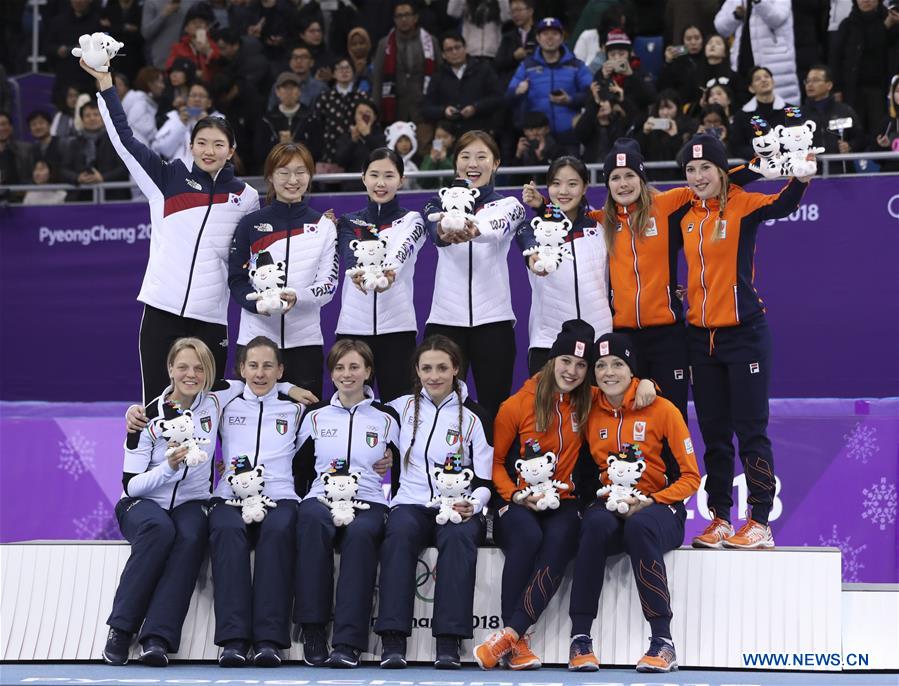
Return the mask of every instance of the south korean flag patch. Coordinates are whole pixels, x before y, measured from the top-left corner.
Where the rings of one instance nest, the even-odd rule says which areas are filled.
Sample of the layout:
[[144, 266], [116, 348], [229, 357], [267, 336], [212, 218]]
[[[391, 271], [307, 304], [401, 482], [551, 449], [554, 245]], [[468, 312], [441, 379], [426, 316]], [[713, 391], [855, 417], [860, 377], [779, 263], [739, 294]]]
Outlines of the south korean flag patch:
[[229, 193], [228, 203], [231, 204], [239, 207], [242, 203], [242, 199], [240, 195], [233, 193]]

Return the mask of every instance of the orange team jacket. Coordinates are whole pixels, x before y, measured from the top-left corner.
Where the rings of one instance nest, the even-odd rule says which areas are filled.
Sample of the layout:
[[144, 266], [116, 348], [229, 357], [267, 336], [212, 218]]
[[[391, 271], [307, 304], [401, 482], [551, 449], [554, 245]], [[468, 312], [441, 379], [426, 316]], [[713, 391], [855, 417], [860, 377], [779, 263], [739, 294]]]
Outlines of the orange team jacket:
[[[653, 195], [650, 223], [645, 235], [641, 236], [630, 230], [630, 218], [636, 208], [635, 204], [625, 207], [616, 204], [618, 224], [612, 238], [612, 250], [609, 258], [610, 280], [610, 304], [613, 310], [613, 328], [618, 329], [625, 328], [638, 329], [646, 327], [670, 325], [683, 320], [682, 304], [675, 294], [677, 286], [677, 259], [681, 244], [679, 217], [687, 210], [692, 194], [688, 188], [677, 188]], [[604, 221], [604, 209], [587, 213], [589, 217], [599, 222]]]
[[[535, 396], [537, 383], [536, 376], [527, 380], [519, 391], [502, 403], [494, 423], [494, 452], [493, 481], [499, 495], [506, 501], [511, 501], [514, 492], [528, 486], [521, 480], [514, 466], [514, 461], [523, 456], [525, 443], [529, 439], [537, 439], [543, 451], [551, 451], [557, 455], [557, 464], [554, 478], [569, 484], [569, 490], [560, 491], [560, 498], [574, 498], [574, 485], [571, 477], [582, 443], [582, 433], [578, 431], [579, 421], [573, 412], [569, 394], [556, 394], [552, 423], [545, 432], [539, 433], [535, 430]], [[520, 443], [519, 456], [509, 456], [509, 452], [516, 440]], [[594, 389], [593, 402], [597, 401], [599, 391]]]
[[[690, 207], [680, 220], [688, 272], [688, 322], [694, 326], [712, 329], [735, 326], [765, 311], [764, 305], [754, 286], [754, 259], [756, 238], [759, 224], [763, 221], [788, 215], [797, 209], [807, 185], [793, 178], [778, 194], [770, 195], [747, 192], [737, 186], [730, 188], [723, 216], [717, 199], [701, 200], [693, 196]], [[717, 222], [720, 215], [723, 222]]]
[[[628, 442], [640, 448], [646, 460], [646, 469], [636, 485], [637, 489], [662, 504], [671, 504], [695, 494], [699, 487], [700, 477], [688, 428], [679, 411], [672, 403], [658, 396], [652, 404], [640, 410], [631, 409], [639, 380], [634, 378], [625, 395], [621, 408], [613, 408], [602, 392], [592, 406], [587, 425], [587, 436], [591, 455], [600, 469], [600, 478], [605, 486], [610, 484], [607, 475], [607, 459], [609, 454], [617, 454]], [[677, 463], [666, 465], [661, 456], [663, 440], [667, 441]]]
[[[650, 224], [644, 237], [636, 235], [630, 230], [630, 218], [636, 208], [634, 204], [624, 207], [616, 204], [618, 221], [617, 228], [612, 239], [612, 251], [609, 259], [610, 273], [610, 302], [613, 312], [613, 327], [633, 329], [668, 325], [684, 320], [681, 300], [676, 297], [678, 253], [682, 246], [681, 219], [688, 210], [693, 194], [687, 187], [681, 187], [653, 194]], [[739, 165], [728, 171], [731, 184], [745, 185], [761, 177], [745, 165]], [[605, 216], [604, 209], [587, 212], [590, 218], [602, 223]]]

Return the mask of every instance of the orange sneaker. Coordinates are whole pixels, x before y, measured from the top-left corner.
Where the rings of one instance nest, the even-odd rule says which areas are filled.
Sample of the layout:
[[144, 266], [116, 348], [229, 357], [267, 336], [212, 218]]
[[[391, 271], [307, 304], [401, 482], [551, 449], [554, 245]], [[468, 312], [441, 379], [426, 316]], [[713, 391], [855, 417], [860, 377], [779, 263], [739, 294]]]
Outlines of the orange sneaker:
[[721, 548], [724, 541], [728, 538], [734, 535], [734, 530], [731, 524], [727, 521], [721, 518], [716, 517], [706, 528], [704, 532], [699, 536], [695, 537], [692, 542], [692, 546], [698, 548]]
[[508, 667], [513, 670], [527, 670], [538, 669], [542, 667], [542, 661], [531, 651], [528, 641], [526, 637], [520, 637], [518, 641], [513, 645], [508, 661]]
[[572, 638], [571, 642], [568, 667], [569, 671], [587, 672], [598, 671], [599, 667], [599, 662], [593, 651], [591, 637], [584, 635], [579, 635]]
[[744, 549], [773, 548], [775, 545], [770, 526], [762, 524], [751, 519], [749, 519], [737, 533], [723, 541], [723, 545], [728, 548]]
[[510, 629], [503, 629], [490, 635], [485, 641], [474, 648], [473, 655], [476, 661], [481, 668], [487, 670], [494, 669], [502, 658], [511, 652], [518, 639], [514, 635]]
[[636, 671], [643, 672], [664, 673], [678, 670], [678, 665], [676, 660], [676, 656], [673, 644], [668, 640], [661, 638], [651, 637], [649, 650], [638, 662], [636, 666]]

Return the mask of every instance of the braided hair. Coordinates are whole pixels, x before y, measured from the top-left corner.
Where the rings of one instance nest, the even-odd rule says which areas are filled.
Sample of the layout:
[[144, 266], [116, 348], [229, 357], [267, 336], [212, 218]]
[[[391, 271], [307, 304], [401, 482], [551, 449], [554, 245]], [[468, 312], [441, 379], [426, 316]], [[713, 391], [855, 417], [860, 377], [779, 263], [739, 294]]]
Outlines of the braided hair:
[[[412, 449], [415, 442], [419, 422], [421, 394], [423, 387], [418, 371], [418, 367], [421, 356], [426, 352], [435, 351], [443, 352], [448, 355], [453, 366], [459, 371], [462, 367], [462, 352], [456, 343], [444, 335], [434, 335], [425, 339], [416, 349], [411, 359], [412, 369], [412, 380], [414, 401], [412, 437], [408, 448], [404, 455], [403, 467], [408, 467]], [[461, 383], [457, 375], [453, 379], [452, 385], [458, 401], [458, 415], [460, 443], [462, 439], [463, 430], [464, 412]]]

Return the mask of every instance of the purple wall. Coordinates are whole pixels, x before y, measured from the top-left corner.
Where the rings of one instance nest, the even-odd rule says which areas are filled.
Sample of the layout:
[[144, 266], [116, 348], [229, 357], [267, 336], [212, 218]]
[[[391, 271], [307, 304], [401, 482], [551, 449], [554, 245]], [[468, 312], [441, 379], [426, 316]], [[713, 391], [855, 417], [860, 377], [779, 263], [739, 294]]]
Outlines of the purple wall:
[[[899, 278], [895, 277], [899, 254], [899, 196], [897, 176], [815, 180], [794, 217], [761, 227], [756, 259], [757, 285], [767, 307], [774, 343], [773, 397], [885, 397], [899, 395]], [[4, 255], [0, 279], [0, 400], [131, 400], [140, 397], [137, 334], [142, 306], [135, 301], [148, 255], [146, 204], [0, 209], [0, 254]], [[512, 288], [518, 323], [517, 385], [524, 377], [530, 291], [522, 259], [513, 248], [510, 254]], [[422, 329], [430, 304], [436, 249], [429, 243], [420, 254], [416, 276], [416, 308]], [[312, 204], [321, 210], [332, 206], [338, 215], [361, 207], [361, 196], [313, 197]], [[339, 295], [322, 311], [326, 345], [332, 340], [339, 307]], [[421, 208], [428, 194], [416, 193], [405, 196], [402, 203], [409, 208]], [[592, 188], [588, 196], [595, 205], [602, 202], [604, 188]], [[773, 193], [781, 183], [758, 183], [752, 189]]]

